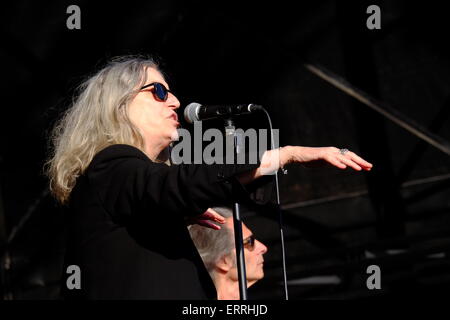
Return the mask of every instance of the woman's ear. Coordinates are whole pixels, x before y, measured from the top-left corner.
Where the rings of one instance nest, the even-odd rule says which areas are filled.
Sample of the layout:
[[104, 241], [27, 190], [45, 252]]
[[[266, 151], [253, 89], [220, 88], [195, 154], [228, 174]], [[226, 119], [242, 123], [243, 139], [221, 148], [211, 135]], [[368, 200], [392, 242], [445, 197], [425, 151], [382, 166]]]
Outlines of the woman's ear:
[[220, 270], [220, 272], [225, 273], [229, 272], [235, 265], [233, 257], [229, 254], [226, 254], [219, 258], [216, 264], [216, 268]]

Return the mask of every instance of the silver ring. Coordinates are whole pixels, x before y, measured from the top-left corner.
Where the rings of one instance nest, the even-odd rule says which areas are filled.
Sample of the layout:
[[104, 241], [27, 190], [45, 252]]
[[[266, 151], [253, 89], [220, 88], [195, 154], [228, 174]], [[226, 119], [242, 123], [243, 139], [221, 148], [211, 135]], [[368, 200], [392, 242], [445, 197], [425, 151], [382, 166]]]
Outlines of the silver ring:
[[343, 149], [339, 149], [340, 154], [344, 155], [345, 153], [349, 151], [348, 149], [344, 148]]

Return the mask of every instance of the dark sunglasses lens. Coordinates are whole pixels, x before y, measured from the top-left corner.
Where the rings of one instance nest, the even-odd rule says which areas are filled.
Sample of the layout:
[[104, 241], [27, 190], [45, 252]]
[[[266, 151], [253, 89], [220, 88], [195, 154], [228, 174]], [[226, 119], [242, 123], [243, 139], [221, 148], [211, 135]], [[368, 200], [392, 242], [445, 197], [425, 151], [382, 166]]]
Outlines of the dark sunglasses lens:
[[256, 241], [255, 236], [252, 235], [250, 239], [250, 244], [253, 249], [255, 245], [255, 239]]
[[159, 83], [155, 83], [154, 85], [155, 91], [154, 89], [155, 94], [159, 100], [166, 101], [168, 96], [168, 94], [167, 90], [163, 85]]
[[255, 240], [256, 240], [255, 236], [252, 235], [244, 241], [244, 246], [245, 246], [250, 249], [253, 249], [255, 245]]

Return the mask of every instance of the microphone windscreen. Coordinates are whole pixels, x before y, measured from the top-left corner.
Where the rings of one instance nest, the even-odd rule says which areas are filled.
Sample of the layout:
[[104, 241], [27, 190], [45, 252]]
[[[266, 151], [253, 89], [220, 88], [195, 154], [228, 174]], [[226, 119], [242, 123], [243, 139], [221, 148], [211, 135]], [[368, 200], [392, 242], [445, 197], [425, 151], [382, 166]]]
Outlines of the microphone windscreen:
[[195, 121], [199, 121], [198, 116], [198, 110], [201, 106], [201, 104], [195, 102], [191, 102], [193, 103], [188, 104], [184, 110], [184, 117], [187, 122], [192, 124]]

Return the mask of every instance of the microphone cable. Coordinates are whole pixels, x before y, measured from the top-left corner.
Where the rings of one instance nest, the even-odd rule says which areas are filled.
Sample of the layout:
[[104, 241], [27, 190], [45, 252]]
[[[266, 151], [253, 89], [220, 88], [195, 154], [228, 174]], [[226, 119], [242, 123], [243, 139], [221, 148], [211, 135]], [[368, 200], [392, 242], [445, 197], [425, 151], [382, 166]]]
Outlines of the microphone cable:
[[[281, 246], [282, 256], [283, 282], [284, 284], [285, 300], [288, 300], [287, 275], [286, 268], [286, 262], [285, 245], [284, 240], [283, 223], [281, 205], [280, 200], [279, 187], [279, 183], [278, 174], [279, 170], [278, 169], [274, 176], [276, 193], [276, 206], [278, 213], [278, 218], [280, 233]], [[263, 107], [260, 108], [265, 114], [269, 123], [271, 142], [271, 150], [275, 149], [275, 144], [273, 135], [273, 131], [272, 122], [269, 114], [267, 110]], [[286, 170], [282, 172], [286, 175]]]

